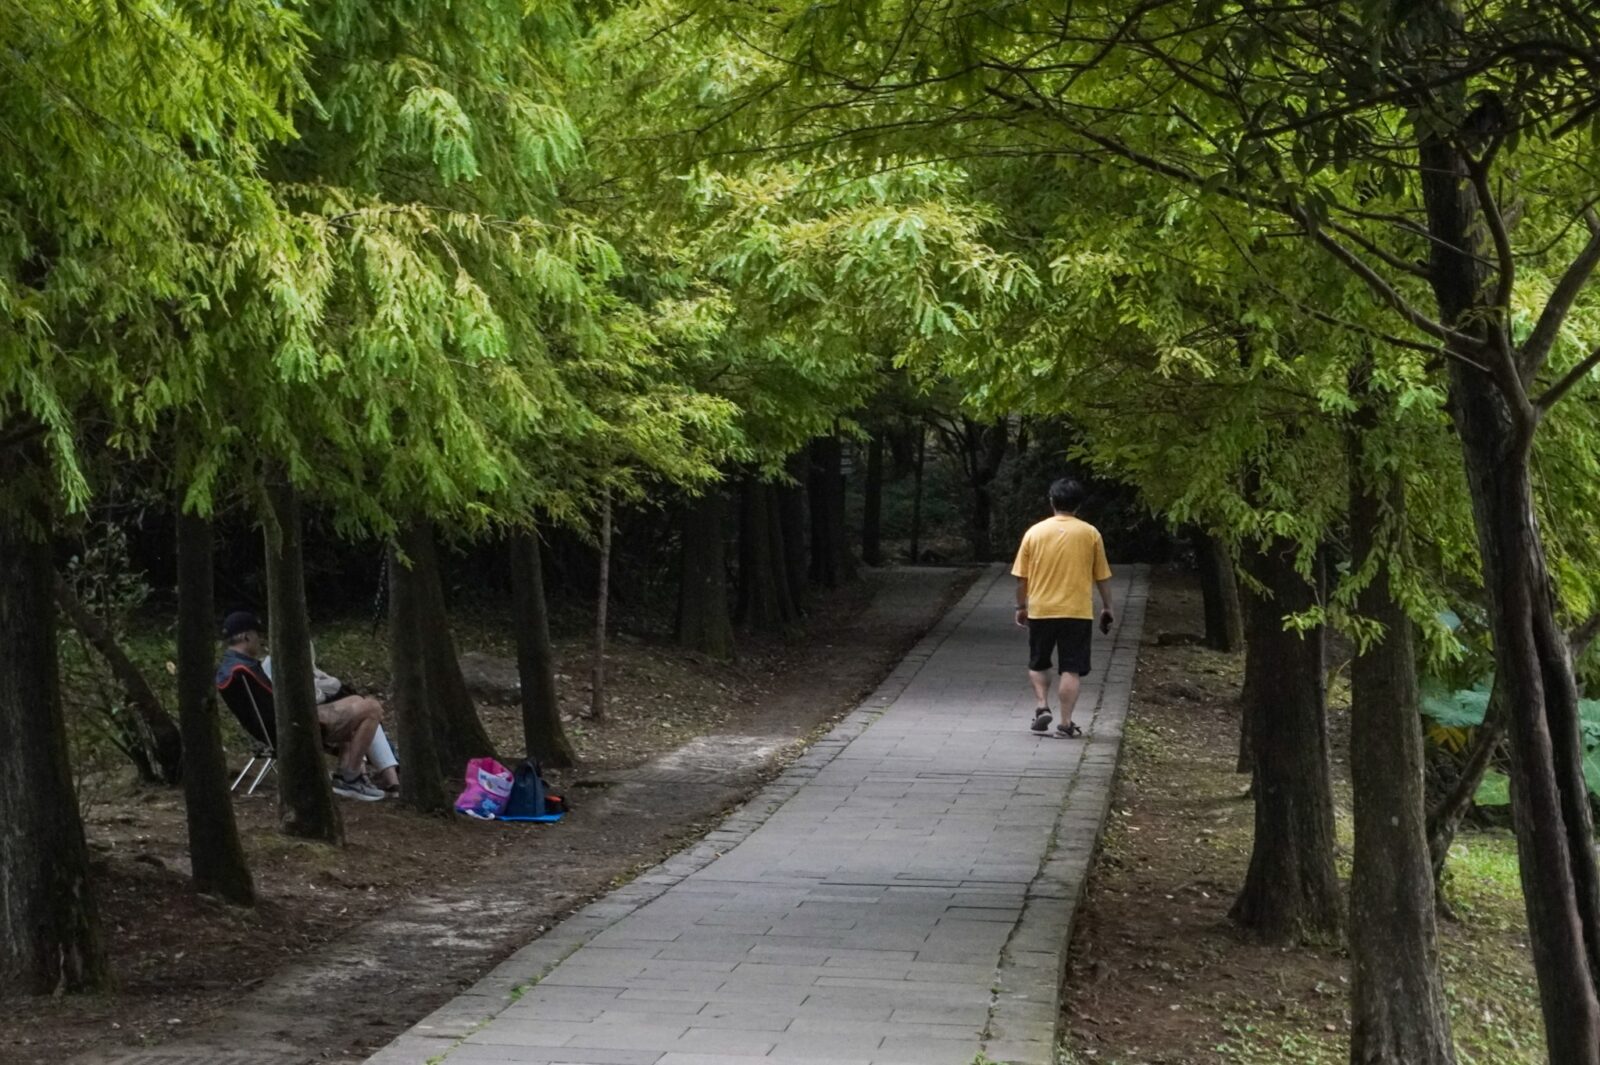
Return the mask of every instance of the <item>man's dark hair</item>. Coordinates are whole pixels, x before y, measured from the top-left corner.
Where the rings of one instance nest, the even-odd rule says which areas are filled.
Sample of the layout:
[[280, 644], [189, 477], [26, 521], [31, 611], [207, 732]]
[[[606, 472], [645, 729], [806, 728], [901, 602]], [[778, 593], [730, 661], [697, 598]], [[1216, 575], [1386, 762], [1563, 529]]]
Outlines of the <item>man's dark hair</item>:
[[1074, 513], [1082, 504], [1086, 496], [1086, 491], [1080, 482], [1072, 478], [1061, 478], [1054, 482], [1049, 489], [1049, 499], [1054, 509], [1059, 512]]

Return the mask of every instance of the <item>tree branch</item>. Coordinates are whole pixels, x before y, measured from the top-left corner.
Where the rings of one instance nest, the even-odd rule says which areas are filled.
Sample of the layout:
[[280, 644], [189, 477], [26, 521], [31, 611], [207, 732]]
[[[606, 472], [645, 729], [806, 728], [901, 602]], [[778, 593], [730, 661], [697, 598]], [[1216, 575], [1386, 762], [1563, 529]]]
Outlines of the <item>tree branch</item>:
[[1548, 410], [1579, 382], [1600, 364], [1600, 349], [1596, 349], [1587, 356], [1534, 401], [1535, 411], [1541, 414]]
[[1584, 212], [1591, 232], [1590, 239], [1565, 272], [1547, 302], [1533, 331], [1523, 343], [1520, 355], [1520, 368], [1525, 380], [1531, 382], [1548, 359], [1561, 328], [1578, 296], [1600, 264], [1600, 216], [1591, 207]]

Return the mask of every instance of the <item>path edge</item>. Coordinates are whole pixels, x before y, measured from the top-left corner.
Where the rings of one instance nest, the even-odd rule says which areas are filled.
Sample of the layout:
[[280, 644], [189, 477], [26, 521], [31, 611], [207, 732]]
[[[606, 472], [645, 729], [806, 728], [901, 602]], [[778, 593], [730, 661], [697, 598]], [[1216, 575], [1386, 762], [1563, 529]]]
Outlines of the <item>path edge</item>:
[[516, 951], [466, 990], [417, 1022], [367, 1059], [364, 1065], [435, 1065], [445, 1060], [463, 1040], [498, 1016], [578, 949], [609, 928], [703, 868], [750, 836], [896, 701], [928, 661], [1008, 571], [998, 563], [987, 568], [896, 665], [872, 693], [819, 738], [815, 740], [773, 780], [731, 811], [714, 829], [625, 884], [577, 910]]
[[[983, 1061], [1002, 1065], [1049, 1065], [1057, 1061], [1063, 988], [1071, 933], [1109, 815], [1122, 756], [1124, 728], [1139, 658], [1150, 579], [1149, 566], [1128, 566], [1130, 579], [1104, 682], [1100, 687], [1072, 783], [1065, 794], [1044, 857], [1026, 891], [1022, 913], [1002, 952], [982, 1044]], [[1048, 987], [1044, 999], [1029, 992]]]

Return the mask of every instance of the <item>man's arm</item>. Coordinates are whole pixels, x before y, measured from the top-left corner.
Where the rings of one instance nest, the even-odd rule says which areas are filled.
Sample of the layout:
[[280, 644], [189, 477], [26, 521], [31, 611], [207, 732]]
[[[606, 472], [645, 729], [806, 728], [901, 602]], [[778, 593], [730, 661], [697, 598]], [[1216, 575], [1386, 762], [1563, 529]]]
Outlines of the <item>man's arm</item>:
[[1112, 605], [1111, 582], [1108, 578], [1096, 581], [1102, 605], [1101, 619], [1102, 629], [1108, 629], [1115, 620], [1115, 616]]
[[1027, 622], [1028, 578], [1024, 577], [1017, 578], [1015, 623], [1020, 627], [1026, 627]]

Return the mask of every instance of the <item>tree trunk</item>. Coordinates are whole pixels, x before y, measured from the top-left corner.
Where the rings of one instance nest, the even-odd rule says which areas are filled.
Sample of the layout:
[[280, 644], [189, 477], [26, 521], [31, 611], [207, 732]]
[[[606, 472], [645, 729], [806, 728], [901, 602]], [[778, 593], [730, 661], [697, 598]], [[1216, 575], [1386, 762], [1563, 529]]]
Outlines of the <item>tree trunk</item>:
[[289, 836], [338, 844], [343, 842], [342, 822], [331, 792], [330, 775], [324, 761], [313, 677], [310, 630], [305, 596], [300, 505], [295, 489], [285, 484], [274, 484], [266, 492], [272, 519], [266, 533], [266, 577], [268, 586], [270, 643], [273, 659], [276, 745], [280, 827]]
[[[433, 723], [439, 773], [448, 778], [459, 776], [470, 758], [497, 756], [494, 745], [482, 724], [463, 676], [449, 621], [435, 531], [431, 524], [423, 521], [407, 532], [404, 548], [412, 563], [412, 573], [422, 600], [418, 619], [428, 699], [429, 718]], [[408, 765], [416, 764], [408, 754]]]
[[738, 620], [743, 626], [757, 631], [773, 633], [785, 631], [795, 619], [792, 602], [789, 597], [781, 553], [774, 551], [773, 491], [771, 486], [752, 477], [742, 483], [740, 497], [739, 588]]
[[677, 639], [680, 646], [721, 659], [731, 658], [734, 652], [733, 624], [728, 599], [724, 530], [726, 501], [721, 489], [714, 486], [685, 506], [680, 515], [681, 569], [677, 623]]
[[177, 689], [179, 722], [182, 734], [183, 784], [192, 874], [196, 890], [241, 905], [255, 904], [253, 881], [236, 823], [215, 697], [214, 672], [217, 645], [213, 587], [213, 534], [209, 521], [182, 511], [180, 503], [176, 540], [178, 616], [177, 637]]
[[509, 541], [515, 617], [513, 625], [517, 639], [517, 653], [525, 747], [528, 756], [554, 768], [566, 768], [576, 764], [576, 753], [561, 720], [538, 534], [535, 530], [515, 533]]
[[1489, 768], [1505, 742], [1507, 711], [1504, 687], [1497, 676], [1492, 685], [1485, 717], [1456, 781], [1450, 791], [1429, 814], [1426, 828], [1436, 896], [1440, 896], [1440, 887], [1450, 849], [1461, 822], [1470, 808]]
[[910, 561], [914, 564], [921, 561], [921, 539], [923, 508], [924, 474], [925, 466], [927, 428], [919, 423], [916, 442], [914, 476], [913, 503], [911, 522], [909, 549]]
[[1498, 681], [1504, 685], [1507, 703], [1512, 807], [1532, 956], [1539, 987], [1549, 1059], [1566, 1065], [1600, 1065], [1600, 900], [1589, 799], [1582, 771], [1583, 748], [1576, 683], [1565, 633], [1558, 627], [1530, 472], [1535, 417], [1509, 367], [1487, 373], [1461, 360], [1497, 362], [1507, 357], [1489, 341], [1487, 326], [1500, 312], [1484, 303], [1488, 291], [1479, 206], [1471, 189], [1464, 152], [1428, 127], [1419, 134], [1420, 177], [1430, 236], [1429, 278], [1443, 322], [1479, 342], [1450, 360], [1450, 413], [1461, 444], [1480, 551]]
[[862, 558], [867, 565], [876, 567], [882, 565], [881, 530], [882, 496], [884, 465], [884, 440], [881, 432], [872, 436], [869, 446], [866, 474], [864, 485], [862, 543]]
[[[26, 530], [13, 498], [0, 511], [0, 650], [0, 985], [34, 993], [93, 990], [107, 982], [96, 904], [89, 886], [88, 852], [69, 765], [68, 745], [58, 686], [56, 630], [51, 583], [54, 571], [49, 545]], [[0, 459], [0, 476], [11, 482], [9, 464]], [[38, 459], [37, 448], [24, 446], [23, 456]]]
[[402, 551], [415, 562], [414, 548], [420, 540], [431, 539], [432, 532], [423, 522], [412, 522], [401, 530], [401, 543], [389, 551], [389, 606], [392, 703], [401, 748], [407, 759], [400, 776], [402, 802], [424, 813], [443, 813], [451, 809], [443, 783], [436, 743], [438, 731], [431, 712], [433, 704], [423, 644], [424, 634], [422, 615], [429, 609], [421, 572], [402, 563], [398, 554]]
[[846, 491], [842, 468], [843, 448], [837, 434], [815, 438], [811, 446], [812, 463], [810, 499], [812, 513], [811, 578], [824, 588], [837, 588], [856, 579], [855, 560], [850, 548], [845, 519]]
[[790, 456], [787, 465], [792, 482], [773, 487], [773, 520], [778, 527], [783, 546], [777, 557], [781, 560], [787, 596], [794, 618], [806, 614], [809, 596], [809, 560], [807, 540], [808, 510], [807, 490], [809, 458], [805, 450]]
[[1239, 588], [1245, 640], [1245, 669], [1239, 697], [1241, 712], [1236, 773], [1253, 776], [1255, 767], [1254, 751], [1252, 745], [1252, 728], [1257, 705], [1263, 699], [1270, 699], [1277, 674], [1277, 664], [1268, 659], [1269, 645], [1258, 640], [1253, 630], [1255, 619], [1267, 612], [1256, 593], [1240, 584]]
[[607, 646], [612, 534], [612, 506], [610, 493], [608, 488], [603, 498], [599, 543], [598, 584], [594, 638], [590, 718], [602, 722], [606, 716], [605, 657]]
[[1254, 754], [1255, 838], [1245, 883], [1231, 911], [1232, 920], [1261, 941], [1286, 944], [1306, 939], [1327, 939], [1341, 928], [1339, 885], [1334, 863], [1335, 832], [1325, 713], [1320, 632], [1301, 633], [1285, 630], [1283, 618], [1315, 607], [1314, 589], [1295, 570], [1295, 544], [1279, 539], [1268, 544], [1251, 560], [1256, 576], [1271, 596], [1257, 598], [1250, 634], [1258, 668], [1272, 668], [1274, 683], [1258, 687], [1250, 707], [1251, 744]]
[[1231, 556], [1225, 544], [1199, 527], [1191, 529], [1191, 541], [1196, 555], [1202, 588], [1205, 623], [1205, 644], [1211, 649], [1227, 653], [1235, 653], [1244, 648], [1243, 606]]
[[180, 782], [183, 769], [182, 737], [179, 730], [142, 672], [126, 654], [107, 625], [83, 604], [67, 581], [57, 574], [54, 579], [54, 591], [56, 602], [73, 626], [105, 661], [127, 696], [138, 723], [137, 736], [150, 764], [159, 770], [159, 782], [170, 785]]
[[[1439, 964], [1432, 871], [1426, 839], [1422, 741], [1412, 622], [1394, 596], [1391, 574], [1398, 562], [1387, 560], [1358, 595], [1359, 615], [1383, 626], [1382, 642], [1370, 646], [1352, 661], [1351, 769], [1354, 804], [1355, 838], [1350, 893], [1352, 1065], [1452, 1065], [1455, 1059]], [[1352, 463], [1350, 518], [1354, 567], [1394, 549], [1386, 542], [1405, 518], [1404, 481], [1386, 472], [1387, 485], [1365, 480], [1358, 453]]]

